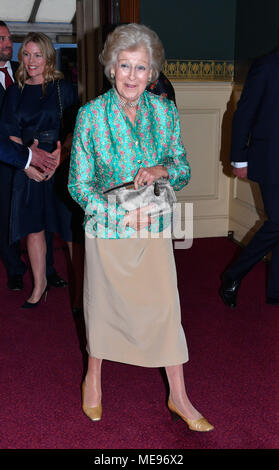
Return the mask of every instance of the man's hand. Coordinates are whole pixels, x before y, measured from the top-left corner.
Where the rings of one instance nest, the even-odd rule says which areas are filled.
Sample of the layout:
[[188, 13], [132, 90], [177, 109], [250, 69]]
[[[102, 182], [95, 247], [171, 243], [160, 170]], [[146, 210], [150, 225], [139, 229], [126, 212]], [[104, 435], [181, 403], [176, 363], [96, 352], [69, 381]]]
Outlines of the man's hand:
[[234, 175], [241, 179], [247, 178], [247, 168], [249, 167], [245, 166], [247, 167], [237, 168], [234, 167], [232, 171]]
[[50, 172], [54, 172], [58, 165], [60, 160], [61, 146], [60, 142], [57, 143], [57, 149], [51, 154], [39, 148], [38, 147], [38, 140], [35, 140], [31, 147], [32, 154], [31, 165], [39, 168], [48, 175]]

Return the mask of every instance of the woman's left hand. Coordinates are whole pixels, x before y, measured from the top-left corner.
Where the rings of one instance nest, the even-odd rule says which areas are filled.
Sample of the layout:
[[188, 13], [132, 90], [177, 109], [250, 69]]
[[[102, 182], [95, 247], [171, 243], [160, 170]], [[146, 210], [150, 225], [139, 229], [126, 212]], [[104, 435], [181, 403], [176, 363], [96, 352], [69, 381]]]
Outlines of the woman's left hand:
[[30, 165], [27, 169], [24, 170], [25, 173], [28, 177], [29, 178], [37, 182], [41, 182], [45, 180], [45, 175], [40, 171], [36, 168]]
[[140, 186], [144, 186], [145, 184], [150, 185], [155, 181], [162, 177], [168, 178], [168, 172], [166, 168], [162, 165], [157, 165], [152, 167], [140, 168], [134, 180], [134, 185], [136, 190]]
[[57, 143], [57, 147], [51, 154], [56, 161], [56, 165], [54, 169], [46, 173], [45, 172], [44, 180], [47, 181], [53, 176], [56, 170], [60, 163], [61, 157], [61, 143], [59, 140]]

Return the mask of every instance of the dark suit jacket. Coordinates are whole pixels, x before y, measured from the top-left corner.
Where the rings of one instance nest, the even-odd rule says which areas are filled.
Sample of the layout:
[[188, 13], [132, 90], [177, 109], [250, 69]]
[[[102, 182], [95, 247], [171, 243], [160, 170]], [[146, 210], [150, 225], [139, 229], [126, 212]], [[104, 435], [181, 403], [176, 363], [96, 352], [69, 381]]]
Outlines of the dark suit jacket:
[[[24, 168], [26, 165], [28, 157], [28, 149], [22, 145], [16, 144], [3, 136], [0, 135], [0, 162], [2, 162], [14, 166], [18, 168]], [[8, 181], [6, 172], [9, 171], [7, 166], [6, 170], [1, 166], [0, 170], [1, 184], [8, 184], [7, 180]], [[0, 110], [4, 101], [5, 90], [0, 83]], [[11, 60], [11, 66], [14, 74], [18, 67], [18, 63]]]
[[242, 94], [237, 107], [233, 120], [232, 130], [231, 161], [237, 162], [248, 161], [248, 178], [263, 184], [279, 184], [279, 50], [270, 54], [255, 61], [249, 70]]
[[12, 141], [6, 137], [0, 136], [0, 161], [18, 168], [24, 169], [27, 163], [28, 159], [29, 152], [28, 148], [22, 145], [16, 143]]
[[[5, 93], [5, 90], [1, 84], [0, 85], [0, 109], [1, 109]], [[13, 61], [11, 61], [11, 65], [13, 73], [14, 75], [17, 69], [19, 64], [17, 62]]]

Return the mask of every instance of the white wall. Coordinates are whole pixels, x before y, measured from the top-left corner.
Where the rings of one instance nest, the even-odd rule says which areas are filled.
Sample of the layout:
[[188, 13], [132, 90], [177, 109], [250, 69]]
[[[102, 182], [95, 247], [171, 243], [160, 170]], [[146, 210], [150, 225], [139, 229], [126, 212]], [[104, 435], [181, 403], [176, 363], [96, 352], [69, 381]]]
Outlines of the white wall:
[[[225, 117], [229, 114], [227, 110], [232, 91], [232, 85], [228, 82], [174, 82], [177, 105], [181, 121], [182, 138], [187, 151], [188, 157], [192, 170], [192, 178], [188, 186], [176, 194], [179, 202], [192, 202], [194, 214], [194, 238], [200, 237], [227, 236], [229, 228], [229, 211], [230, 177], [225, 174], [221, 158], [228, 158], [230, 124], [231, 120]], [[223, 139], [226, 133], [227, 142]], [[227, 126], [228, 130], [224, 130]]]
[[229, 159], [230, 149], [230, 139], [232, 119], [241, 91], [241, 87], [235, 87], [229, 82], [174, 82], [177, 105], [181, 121], [182, 138], [187, 151], [192, 170], [192, 178], [188, 186], [176, 194], [179, 202], [193, 202], [194, 226], [194, 238], [223, 236], [227, 236], [229, 231], [233, 231], [235, 240], [246, 244], [262, 223], [265, 217], [260, 192], [257, 184], [232, 177], [231, 168]]

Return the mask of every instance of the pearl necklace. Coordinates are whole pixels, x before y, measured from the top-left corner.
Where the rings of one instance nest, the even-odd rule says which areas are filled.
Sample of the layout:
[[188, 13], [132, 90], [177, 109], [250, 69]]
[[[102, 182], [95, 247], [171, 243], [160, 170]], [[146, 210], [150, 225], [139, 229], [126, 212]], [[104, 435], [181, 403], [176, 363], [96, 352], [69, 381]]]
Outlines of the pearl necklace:
[[128, 107], [130, 108], [134, 108], [138, 106], [140, 99], [139, 97], [137, 100], [133, 101], [130, 102], [122, 99], [119, 95], [117, 91], [116, 90], [116, 94], [118, 98], [119, 102], [119, 106], [122, 108]]
[[123, 100], [120, 97], [119, 99], [119, 106], [123, 108], [128, 107], [133, 108], [137, 107], [139, 103], [139, 99], [135, 100], [137, 101], [131, 102]]

